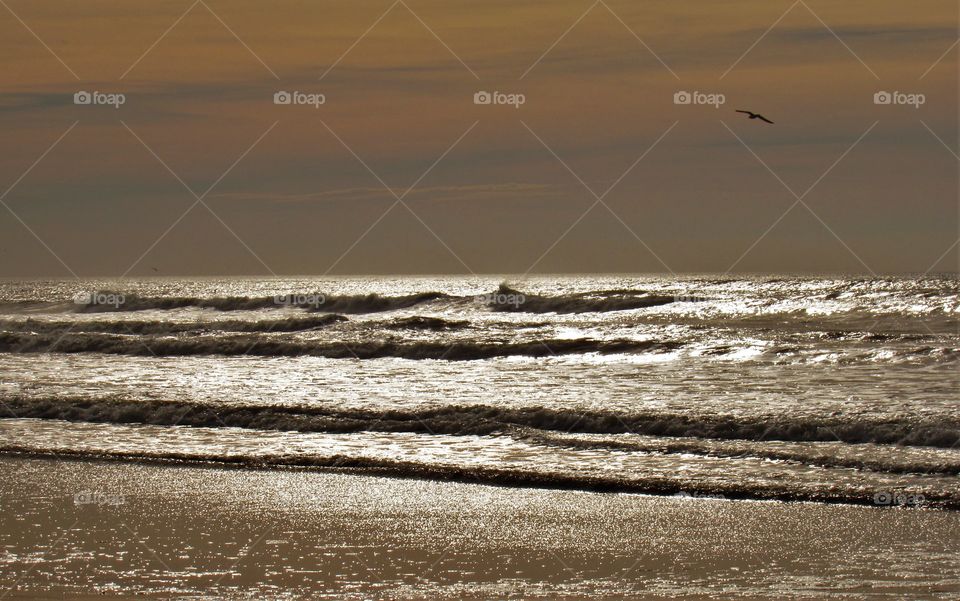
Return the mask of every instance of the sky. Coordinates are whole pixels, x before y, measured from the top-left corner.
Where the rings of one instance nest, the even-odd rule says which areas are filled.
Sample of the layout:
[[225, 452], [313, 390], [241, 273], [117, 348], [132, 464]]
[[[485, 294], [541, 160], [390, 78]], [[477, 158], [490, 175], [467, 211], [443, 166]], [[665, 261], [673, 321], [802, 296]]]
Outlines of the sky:
[[[747, 0], [713, 1], [524, 0], [228, 1], [216, 0], [124, 1], [4, 0], [0, 14], [0, 277], [609, 272], [769, 272], [854, 273], [957, 272], [959, 263], [958, 6], [956, 0], [902, 1]], [[275, 104], [274, 95], [283, 91], [318, 100], [324, 104]], [[510, 104], [475, 104], [477, 92], [500, 92]], [[77, 92], [100, 92], [93, 104], [75, 104]], [[775, 124], [749, 119], [736, 108], [762, 113]], [[881, 92], [890, 92], [891, 104], [876, 104]]]

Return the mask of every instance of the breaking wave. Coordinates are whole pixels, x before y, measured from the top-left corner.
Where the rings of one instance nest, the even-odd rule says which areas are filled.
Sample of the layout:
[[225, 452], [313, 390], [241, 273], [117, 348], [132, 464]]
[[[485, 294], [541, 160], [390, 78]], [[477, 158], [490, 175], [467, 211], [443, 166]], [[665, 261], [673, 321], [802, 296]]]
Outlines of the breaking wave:
[[598, 434], [636, 434], [676, 438], [764, 441], [865, 443], [952, 448], [960, 438], [960, 418], [920, 419], [848, 419], [821, 417], [697, 415], [669, 413], [623, 413], [600, 411], [563, 410], [543, 407], [513, 408], [476, 405], [435, 407], [411, 410], [392, 409], [383, 411], [318, 407], [214, 405], [182, 402], [72, 399], [30, 399], [13, 397], [3, 400], [4, 407], [18, 417], [101, 423], [133, 423], [206, 427], [231, 427], [286, 431], [341, 433], [365, 431], [400, 432], [459, 435], [487, 435], [527, 428], [548, 432]]
[[287, 357], [311, 356], [338, 359], [372, 359], [389, 357], [416, 360], [430, 359], [456, 361], [489, 359], [514, 356], [543, 357], [588, 353], [615, 354], [670, 351], [680, 347], [682, 343], [670, 341], [601, 340], [585, 339], [549, 339], [524, 342], [490, 342], [474, 341], [434, 342], [357, 341], [343, 342], [296, 341], [246, 335], [224, 336], [203, 336], [184, 338], [159, 337], [134, 339], [122, 335], [102, 334], [43, 334], [0, 332], [0, 352], [19, 353], [95, 353], [140, 356], [198, 356], [205, 355]]
[[252, 311], [288, 306], [313, 311], [350, 314], [376, 313], [403, 309], [434, 302], [474, 302], [495, 311], [539, 313], [577, 313], [618, 311], [657, 306], [678, 302], [703, 301], [700, 297], [656, 295], [643, 290], [627, 289], [601, 290], [548, 296], [523, 293], [502, 283], [495, 292], [470, 296], [459, 296], [433, 291], [394, 296], [376, 294], [358, 295], [325, 295], [319, 292], [296, 293], [257, 297], [239, 296], [214, 297], [174, 296], [142, 296], [132, 293], [106, 291], [80, 295], [74, 302], [44, 303], [36, 301], [16, 301], [3, 303], [13, 309], [40, 309], [45, 306], [49, 310], [82, 313], [131, 312], [151, 310], [163, 311], [190, 308], [209, 309], [219, 311]]
[[[492, 295], [489, 304], [491, 309], [497, 311], [540, 313], [575, 313], [619, 311], [663, 305], [676, 302], [682, 298], [673, 296], [651, 295], [643, 291], [623, 289], [617, 290], [595, 291], [552, 296], [528, 295], [501, 284], [497, 292]], [[692, 298], [683, 298], [683, 300], [700, 300]]]
[[186, 322], [162, 321], [155, 320], [143, 321], [51, 321], [30, 319], [24, 320], [0, 320], [0, 331], [41, 334], [64, 333], [89, 333], [145, 335], [168, 335], [184, 333], [220, 332], [257, 332], [261, 333], [306, 331], [346, 321], [346, 317], [336, 314], [326, 314], [313, 316], [260, 320], [255, 321], [233, 320]]
[[405, 330], [405, 329], [434, 331], [457, 330], [465, 328], [470, 325], [468, 321], [460, 320], [448, 320], [436, 317], [422, 316], [412, 316], [410, 317], [398, 319], [385, 325], [387, 329]]
[[384, 296], [376, 294], [328, 296], [318, 292], [279, 295], [267, 297], [145, 297], [117, 292], [101, 292], [95, 296], [115, 299], [113, 303], [90, 302], [78, 303], [73, 306], [73, 311], [81, 313], [114, 312], [126, 312], [150, 310], [169, 310], [185, 308], [211, 309], [221, 311], [244, 311], [293, 306], [315, 311], [352, 314], [381, 312], [406, 308], [449, 297], [444, 293], [432, 292], [399, 296]]

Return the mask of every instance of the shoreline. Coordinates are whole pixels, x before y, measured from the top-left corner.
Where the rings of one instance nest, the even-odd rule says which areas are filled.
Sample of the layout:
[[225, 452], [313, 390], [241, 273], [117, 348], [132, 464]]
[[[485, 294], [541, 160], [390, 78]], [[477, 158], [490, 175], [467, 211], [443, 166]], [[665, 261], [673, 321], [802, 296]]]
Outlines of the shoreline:
[[825, 494], [820, 492], [786, 491], [773, 489], [744, 491], [721, 486], [689, 488], [672, 481], [627, 481], [599, 478], [572, 477], [558, 474], [534, 473], [517, 470], [480, 468], [469, 469], [423, 465], [408, 462], [382, 461], [335, 456], [308, 463], [301, 458], [272, 457], [268, 460], [239, 457], [206, 458], [184, 454], [151, 455], [133, 452], [96, 453], [62, 450], [46, 452], [27, 448], [8, 447], [0, 450], [0, 460], [7, 458], [116, 464], [148, 465], [202, 469], [222, 469], [256, 471], [288, 471], [377, 477], [406, 480], [484, 485], [505, 488], [564, 491], [604, 494], [627, 494], [657, 497], [689, 497], [736, 501], [799, 503], [887, 509], [906, 509], [940, 511], [954, 513], [960, 511], [960, 501], [952, 498], [914, 501], [915, 495], [907, 491], [898, 494], [906, 495], [909, 501], [901, 503], [894, 502], [893, 492], [888, 503], [877, 503], [876, 493], [869, 491], [858, 497]]
[[936, 511], [883, 511], [877, 508], [809, 503], [734, 503], [717, 500], [506, 487], [299, 470], [243, 470], [209, 466], [33, 459], [0, 455], [0, 544], [3, 548], [0, 594], [12, 599], [172, 598], [211, 599], [478, 599], [505, 598], [581, 600], [676, 599], [704, 601], [717, 598], [792, 599], [950, 599], [960, 590], [960, 513]]

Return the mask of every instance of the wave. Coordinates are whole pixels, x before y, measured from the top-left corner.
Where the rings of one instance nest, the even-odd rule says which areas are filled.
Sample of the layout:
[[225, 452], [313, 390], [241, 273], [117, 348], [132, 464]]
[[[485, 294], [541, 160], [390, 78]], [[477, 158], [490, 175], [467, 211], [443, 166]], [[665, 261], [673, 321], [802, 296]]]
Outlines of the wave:
[[407, 308], [434, 301], [453, 298], [446, 294], [438, 292], [427, 292], [423, 293], [400, 296], [383, 296], [375, 294], [352, 296], [336, 296], [325, 298], [324, 302], [308, 308], [315, 311], [333, 312], [350, 314], [355, 313], [369, 313], [390, 311]]
[[489, 306], [493, 311], [540, 313], [575, 313], [619, 311], [665, 305], [682, 300], [700, 300], [691, 298], [659, 295], [651, 295], [644, 291], [622, 289], [618, 290], [595, 291], [552, 296], [529, 295], [501, 284], [496, 293], [490, 295]]
[[425, 316], [412, 316], [410, 317], [398, 319], [385, 325], [386, 329], [397, 329], [401, 330], [405, 329], [434, 331], [457, 330], [465, 328], [469, 326], [469, 322], [461, 320], [446, 320], [441, 318]]
[[141, 296], [119, 292], [99, 292], [94, 294], [85, 302], [75, 303], [71, 310], [79, 313], [124, 312], [151, 310], [169, 310], [185, 308], [211, 309], [221, 311], [243, 311], [285, 307], [295, 307], [316, 311], [353, 314], [382, 312], [406, 308], [448, 297], [444, 293], [432, 292], [398, 296], [382, 296], [377, 294], [328, 296], [318, 292], [287, 294], [265, 297], [157, 297]]
[[434, 291], [398, 296], [385, 296], [377, 294], [327, 296], [318, 292], [288, 294], [269, 297], [154, 297], [116, 292], [97, 292], [72, 305], [55, 305], [78, 313], [125, 312], [190, 308], [211, 309], [221, 311], [261, 310], [283, 306], [291, 306], [313, 311], [353, 314], [384, 312], [408, 308], [436, 301], [472, 301], [486, 305], [490, 310], [535, 313], [574, 313], [618, 311], [656, 306], [677, 302], [706, 300], [701, 298], [654, 295], [642, 290], [624, 289], [604, 290], [546, 296], [522, 293], [502, 283], [494, 293], [471, 296], [456, 296]]
[[3, 407], [18, 417], [101, 423], [133, 423], [206, 427], [233, 427], [285, 431], [342, 433], [364, 431], [399, 432], [458, 435], [487, 435], [527, 428], [549, 432], [596, 434], [636, 434], [676, 438], [764, 441], [864, 443], [953, 448], [960, 438], [960, 418], [879, 419], [823, 417], [696, 415], [654, 412], [622, 413], [603, 411], [564, 410], [544, 407], [512, 408], [477, 405], [433, 407], [401, 410], [339, 409], [322, 407], [245, 405], [216, 405], [170, 401], [133, 401], [121, 399], [36, 399], [12, 397], [3, 399]]
[[[951, 461], [940, 457], [907, 457], [902, 447], [896, 447], [896, 455], [863, 457], [838, 455], [835, 448], [800, 447], [786, 448], [769, 445], [766, 441], [724, 441], [719, 444], [717, 440], [653, 438], [645, 440], [599, 440], [522, 428], [512, 436], [532, 443], [569, 448], [671, 454], [687, 454], [725, 458], [740, 458], [749, 457], [798, 463], [820, 467], [856, 469], [899, 474], [960, 475], [960, 460]], [[873, 446], [871, 455], [881, 455], [875, 451], [884, 447]]]
[[348, 321], [346, 317], [336, 314], [251, 321], [236, 320], [181, 322], [151, 320], [135, 321], [131, 320], [115, 321], [51, 321], [30, 319], [24, 320], [0, 320], [0, 331], [41, 334], [91, 333], [145, 335], [169, 335], [182, 333], [223, 332], [247, 332], [251, 333], [288, 332], [308, 331], [337, 323]]
[[[435, 465], [399, 460], [343, 456], [315, 457], [291, 456], [287, 454], [258, 455], [254, 457], [196, 452], [97, 451], [40, 449], [24, 445], [7, 445], [0, 448], [0, 453], [36, 458], [128, 461], [179, 465], [200, 463], [254, 469], [298, 468], [390, 477], [447, 481], [517, 487], [563, 489], [610, 493], [627, 493], [677, 497], [681, 499], [698, 498], [733, 500], [758, 500], [792, 502], [812, 502], [877, 506], [874, 490], [830, 488], [815, 489], [788, 482], [769, 484], [750, 482], [697, 482], [695, 491], [691, 493], [692, 483], [677, 479], [644, 475], [631, 478], [492, 467]], [[950, 491], [922, 490], [923, 507], [933, 509], [960, 510], [960, 497]], [[897, 492], [911, 494], [912, 489]]]
[[103, 334], [43, 334], [0, 332], [0, 352], [17, 353], [93, 353], [140, 356], [203, 356], [208, 355], [276, 357], [314, 356], [336, 359], [373, 359], [390, 357], [414, 360], [430, 359], [456, 361], [489, 359], [514, 356], [545, 357], [585, 353], [614, 354], [669, 351], [680, 347], [682, 343], [671, 341], [655, 341], [572, 339], [548, 339], [523, 342], [488, 342], [472, 341], [438, 342], [351, 341], [347, 342], [294, 341], [245, 335], [227, 336], [204, 336], [185, 338], [154, 337], [132, 339], [126, 336]]

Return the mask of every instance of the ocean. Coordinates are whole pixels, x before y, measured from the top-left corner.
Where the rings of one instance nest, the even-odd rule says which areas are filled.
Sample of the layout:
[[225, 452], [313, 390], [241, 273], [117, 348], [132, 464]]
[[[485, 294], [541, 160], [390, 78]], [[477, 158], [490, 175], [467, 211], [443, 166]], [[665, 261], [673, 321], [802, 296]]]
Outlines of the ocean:
[[33, 456], [224, 464], [239, 468], [305, 468], [327, 471], [499, 485], [694, 497], [960, 509], [960, 280], [954, 277], [651, 276], [646, 275], [508, 277], [164, 278], [121, 280], [0, 281], [0, 452]]

